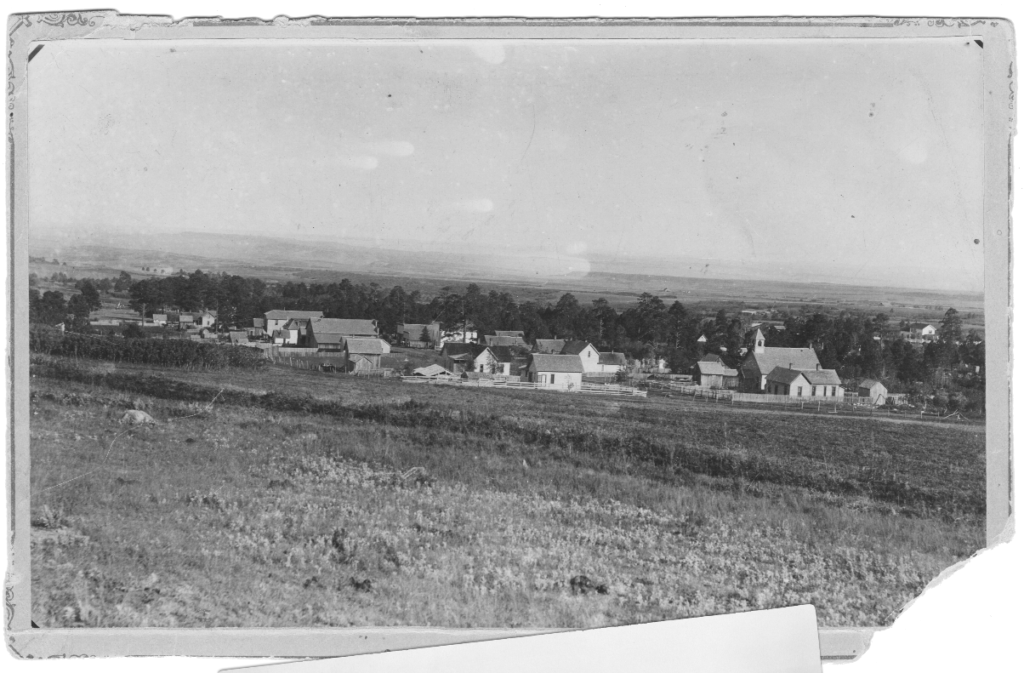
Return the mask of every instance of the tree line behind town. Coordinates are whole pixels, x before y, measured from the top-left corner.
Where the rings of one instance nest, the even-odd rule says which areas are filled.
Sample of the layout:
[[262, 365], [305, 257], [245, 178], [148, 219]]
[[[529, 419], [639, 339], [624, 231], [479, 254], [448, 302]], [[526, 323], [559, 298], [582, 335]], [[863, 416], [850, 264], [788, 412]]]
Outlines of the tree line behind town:
[[[748, 322], [721, 309], [714, 316], [643, 292], [632, 306], [618, 312], [604, 297], [585, 304], [567, 292], [556, 303], [518, 302], [510, 292], [484, 291], [473, 283], [460, 292], [449, 286], [430, 298], [397, 285], [388, 290], [375, 283], [297, 283], [271, 284], [257, 278], [197, 272], [135, 281], [124, 271], [118, 279], [80, 280], [74, 283], [79, 292], [66, 301], [60, 292], [33, 293], [30, 307], [33, 322], [59, 322], [67, 312], [77, 315], [76, 331], [87, 329], [88, 310], [99, 307], [99, 291], [127, 292], [130, 306], [137, 311], [175, 307], [184, 311], [216, 309], [221, 326], [251, 326], [253, 319], [272, 309], [321, 310], [327, 318], [375, 318], [383, 335], [395, 335], [400, 324], [439, 322], [445, 331], [472, 324], [481, 335], [500, 330], [523, 330], [528, 341], [539, 338], [586, 339], [602, 351], [617, 351], [633, 358], [664, 357], [674, 372], [687, 373], [704, 353], [721, 354], [727, 365], [737, 366], [754, 333]], [[824, 368], [835, 369], [844, 378], [878, 377], [903, 386], [949, 374], [946, 382], [979, 403], [984, 389], [984, 343], [973, 330], [964, 335], [959, 313], [950, 307], [938, 328], [937, 339], [921, 347], [899, 337], [900, 325], [891, 323], [887, 313], [871, 315], [843, 310], [833, 315], [818, 312], [801, 315], [780, 311], [784, 329], [761, 325], [767, 346], [814, 347]]]

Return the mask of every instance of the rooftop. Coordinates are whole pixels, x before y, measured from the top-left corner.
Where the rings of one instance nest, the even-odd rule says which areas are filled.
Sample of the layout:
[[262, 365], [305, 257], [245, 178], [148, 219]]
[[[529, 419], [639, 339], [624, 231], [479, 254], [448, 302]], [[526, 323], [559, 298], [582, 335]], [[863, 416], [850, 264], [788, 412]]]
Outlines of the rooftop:
[[534, 368], [537, 372], [572, 373], [584, 373], [582, 362], [578, 355], [558, 354], [544, 354], [536, 353], [531, 355], [531, 361]]

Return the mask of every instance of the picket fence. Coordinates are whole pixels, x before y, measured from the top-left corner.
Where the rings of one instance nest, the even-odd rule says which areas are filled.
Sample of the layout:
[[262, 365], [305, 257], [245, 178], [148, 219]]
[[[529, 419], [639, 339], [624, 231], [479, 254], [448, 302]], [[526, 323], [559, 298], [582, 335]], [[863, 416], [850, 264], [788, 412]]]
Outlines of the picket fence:
[[646, 397], [648, 392], [627, 386], [594, 384], [583, 383], [580, 387], [568, 388], [543, 383], [497, 379], [476, 379], [472, 380], [450, 377], [401, 376], [402, 381], [412, 383], [431, 385], [451, 385], [467, 387], [494, 388], [537, 389], [559, 392], [574, 392], [592, 395]]

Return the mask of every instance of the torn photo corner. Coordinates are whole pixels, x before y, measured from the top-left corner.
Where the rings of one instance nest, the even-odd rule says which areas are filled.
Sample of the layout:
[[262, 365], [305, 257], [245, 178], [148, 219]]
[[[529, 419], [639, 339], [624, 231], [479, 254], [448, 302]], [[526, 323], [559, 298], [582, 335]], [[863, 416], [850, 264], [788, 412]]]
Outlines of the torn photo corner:
[[221, 673], [329, 673], [338, 670], [354, 673], [402, 670], [461, 672], [487, 670], [496, 672], [564, 670], [568, 660], [574, 669], [600, 672], [628, 670], [643, 662], [643, 669], [649, 671], [685, 671], [689, 673], [741, 673], [777, 671], [791, 673], [820, 673], [822, 666], [814, 606], [804, 605], [734, 614], [601, 628], [456, 645], [372, 654], [335, 659], [321, 659], [225, 669]]
[[571, 631], [652, 623], [650, 633], [681, 620], [814, 604], [823, 659], [853, 659], [942, 573], [1011, 534], [1009, 415], [1010, 144], [1016, 123], [1013, 27], [999, 19], [392, 20], [315, 18], [266, 21], [125, 16], [106, 11], [11, 15], [8, 71], [10, 436], [12, 531], [6, 595], [8, 645], [19, 657], [149, 655], [334, 657]]

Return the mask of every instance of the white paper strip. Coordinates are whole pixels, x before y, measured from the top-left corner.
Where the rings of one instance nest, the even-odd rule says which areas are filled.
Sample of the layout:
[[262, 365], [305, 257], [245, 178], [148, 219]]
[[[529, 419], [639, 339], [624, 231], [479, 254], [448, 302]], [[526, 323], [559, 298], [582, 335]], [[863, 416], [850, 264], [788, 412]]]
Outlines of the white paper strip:
[[696, 673], [809, 673], [821, 670], [815, 610], [812, 605], [728, 615], [560, 633], [475, 643], [232, 669], [246, 673], [368, 673], [400, 671], [459, 673], [463, 672], [512, 673], [554, 671], [619, 672], [633, 670]]

